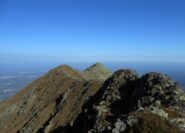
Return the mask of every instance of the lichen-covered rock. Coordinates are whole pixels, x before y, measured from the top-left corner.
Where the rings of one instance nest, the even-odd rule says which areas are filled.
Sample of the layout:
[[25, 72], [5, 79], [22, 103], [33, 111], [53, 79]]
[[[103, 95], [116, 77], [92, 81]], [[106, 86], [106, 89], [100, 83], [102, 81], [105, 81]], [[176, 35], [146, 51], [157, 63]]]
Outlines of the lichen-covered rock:
[[120, 119], [116, 119], [118, 120], [114, 123], [115, 128], [113, 128], [112, 133], [117, 133], [124, 132], [126, 129], [126, 124], [122, 121]]
[[[161, 101], [162, 104], [160, 105], [167, 107], [173, 106], [184, 107], [184, 102], [185, 104], [184, 97], [184, 92], [177, 84], [177, 83], [170, 79], [171, 78], [167, 76], [159, 73], [149, 73], [140, 78], [142, 88], [138, 89], [140, 90], [140, 95], [144, 95], [141, 97], [145, 96], [145, 100], [141, 100], [141, 104], [144, 106], [149, 104], [153, 104], [156, 101]], [[152, 96], [154, 98], [152, 101], [148, 98]], [[148, 102], [149, 101], [151, 102]]]
[[185, 132], [185, 118], [172, 118], [171, 120], [170, 118], [170, 123], [173, 125], [175, 125], [181, 129], [181, 130]]
[[158, 115], [164, 118], [168, 118], [168, 113], [167, 113], [162, 109], [161, 109], [158, 107], [149, 106], [149, 111], [154, 114]]

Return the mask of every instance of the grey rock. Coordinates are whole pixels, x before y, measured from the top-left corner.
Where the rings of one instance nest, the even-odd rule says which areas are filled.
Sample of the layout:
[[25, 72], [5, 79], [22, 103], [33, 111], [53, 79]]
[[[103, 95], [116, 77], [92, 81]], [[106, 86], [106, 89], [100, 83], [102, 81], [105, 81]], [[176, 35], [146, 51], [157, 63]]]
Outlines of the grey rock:
[[120, 119], [116, 119], [118, 120], [114, 123], [115, 128], [113, 128], [112, 133], [120, 133], [125, 131], [126, 129], [126, 124], [122, 121]]

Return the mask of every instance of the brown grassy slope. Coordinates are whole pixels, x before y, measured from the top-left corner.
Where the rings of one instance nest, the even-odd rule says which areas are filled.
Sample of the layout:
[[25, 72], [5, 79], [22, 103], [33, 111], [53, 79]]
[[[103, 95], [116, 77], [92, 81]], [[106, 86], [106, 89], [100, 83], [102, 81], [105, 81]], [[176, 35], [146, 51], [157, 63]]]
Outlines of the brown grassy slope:
[[102, 82], [96, 81], [87, 81], [80, 73], [65, 65], [64, 65], [52, 70], [42, 77], [38, 79], [32, 83], [13, 97], [4, 103], [3, 104], [0, 109], [0, 125], [1, 133], [14, 133], [19, 132], [24, 133], [47, 132], [59, 126], [66, 125], [69, 121], [73, 120], [81, 109], [81, 107], [84, 102], [86, 97], [94, 94], [101, 86]]
[[176, 127], [170, 124], [169, 123], [166, 119], [162, 118], [159, 116], [146, 111], [147, 112], [139, 112], [137, 115], [137, 116], [139, 119], [139, 123], [132, 128], [131, 127], [130, 131], [126, 131], [129, 133], [183, 133], [183, 131], [182, 131]]

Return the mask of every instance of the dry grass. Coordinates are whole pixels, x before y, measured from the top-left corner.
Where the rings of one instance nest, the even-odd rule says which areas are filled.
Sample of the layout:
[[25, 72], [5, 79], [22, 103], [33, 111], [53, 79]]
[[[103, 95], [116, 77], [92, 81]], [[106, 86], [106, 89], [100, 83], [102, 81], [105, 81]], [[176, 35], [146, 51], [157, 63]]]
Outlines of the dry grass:
[[182, 117], [181, 113], [179, 111], [167, 108], [163, 109], [166, 111], [164, 112], [167, 112], [169, 117], [171, 118], [175, 118]]
[[139, 113], [138, 116], [139, 120], [139, 124], [138, 124], [133, 128], [129, 131], [127, 132], [132, 133], [182, 133], [182, 131], [181, 131], [177, 128], [169, 124], [167, 120], [161, 118], [161, 117], [154, 114], [152, 114], [148, 112], [141, 112], [143, 113]]

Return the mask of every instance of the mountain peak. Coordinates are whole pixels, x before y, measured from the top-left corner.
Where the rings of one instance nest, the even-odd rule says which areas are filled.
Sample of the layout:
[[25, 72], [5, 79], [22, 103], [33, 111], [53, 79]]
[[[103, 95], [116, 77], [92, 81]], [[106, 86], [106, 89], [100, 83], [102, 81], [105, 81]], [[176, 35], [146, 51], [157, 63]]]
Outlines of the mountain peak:
[[104, 65], [98, 62], [94, 64], [86, 69], [85, 71], [89, 71], [93, 69], [107, 69]]
[[77, 79], [81, 79], [82, 77], [80, 73], [69, 66], [64, 64], [64, 65], [59, 66], [56, 68], [52, 70], [47, 74], [52, 75], [56, 75], [65, 77], [69, 77]]
[[97, 62], [98, 63], [96, 63], [93, 65], [87, 68], [83, 73], [83, 76], [84, 74], [85, 78], [90, 79], [103, 80], [103, 81], [110, 77], [112, 74], [111, 70], [110, 70], [107, 68], [102, 64]]
[[93, 65], [91, 66], [93, 67], [105, 67], [102, 63], [98, 62], [97, 62]]

